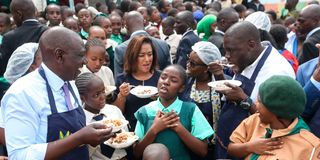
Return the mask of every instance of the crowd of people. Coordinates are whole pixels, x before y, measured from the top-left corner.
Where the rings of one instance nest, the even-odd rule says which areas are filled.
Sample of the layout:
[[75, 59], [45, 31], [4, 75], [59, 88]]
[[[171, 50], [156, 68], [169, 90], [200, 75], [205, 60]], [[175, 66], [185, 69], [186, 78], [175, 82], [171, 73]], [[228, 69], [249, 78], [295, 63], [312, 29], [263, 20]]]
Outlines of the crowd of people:
[[[226, 0], [188, 1], [178, 0], [138, 1], [124, 0], [97, 0], [94, 5], [90, 0], [61, 1], [57, 0], [6, 0], [1, 2], [0, 15], [0, 134], [1, 154], [0, 159], [21, 160], [39, 159], [92, 160], [129, 160], [133, 159], [154, 160], [181, 160], [246, 159], [250, 160], [267, 159], [319, 159], [320, 149], [320, 6], [317, 1], [310, 2], [301, 10], [295, 10], [299, 0], [287, 0], [282, 11], [267, 10], [259, 0], [246, 1]], [[133, 132], [139, 139], [131, 146], [123, 148], [114, 148], [104, 143], [120, 132]], [[115, 134], [112, 127], [96, 122], [105, 119], [117, 119], [128, 121], [128, 125]], [[158, 92], [143, 99], [130, 91], [139, 86], [154, 86]], [[216, 89], [208, 83], [229, 80], [223, 84], [225, 89]], [[241, 82], [236, 86], [233, 81]]]

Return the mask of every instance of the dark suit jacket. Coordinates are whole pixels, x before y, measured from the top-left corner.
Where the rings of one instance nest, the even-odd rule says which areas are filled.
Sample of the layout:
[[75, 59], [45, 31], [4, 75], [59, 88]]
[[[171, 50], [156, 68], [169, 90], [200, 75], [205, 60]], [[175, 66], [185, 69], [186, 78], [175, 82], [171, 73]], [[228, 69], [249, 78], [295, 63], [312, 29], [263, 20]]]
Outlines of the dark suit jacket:
[[246, 7], [249, 9], [253, 9], [255, 11], [260, 11], [264, 12], [265, 10], [264, 4], [263, 6], [261, 3], [258, 5], [258, 8], [252, 1], [248, 3], [247, 3]]
[[299, 62], [300, 65], [314, 58], [318, 57], [319, 53], [319, 51], [317, 47], [315, 45], [320, 42], [320, 30], [318, 30], [305, 40], [303, 44], [302, 53], [300, 57], [298, 58]]
[[152, 41], [154, 46], [157, 53], [157, 57], [159, 69], [162, 70], [167, 66], [171, 64], [170, 54], [169, 50], [169, 46], [165, 41], [151, 37], [146, 31], [141, 30], [136, 32], [131, 35], [130, 39], [122, 43], [115, 48], [114, 63], [114, 74], [116, 78], [119, 74], [123, 73], [123, 69], [125, 53], [128, 45], [133, 37], [141, 35], [149, 36], [150, 37]]
[[192, 51], [191, 47], [196, 43], [200, 41], [200, 38], [192, 31], [190, 31], [182, 37], [179, 44], [177, 48], [176, 59], [176, 63], [181, 65], [182, 67], [186, 68], [186, 66], [188, 58], [187, 58], [191, 51]]
[[1, 63], [0, 76], [1, 74], [2, 76], [5, 71], [8, 61], [14, 51], [20, 46], [25, 43], [32, 42], [39, 42], [40, 37], [42, 34], [47, 28], [47, 27], [35, 21], [28, 21], [26, 22], [25, 22], [19, 27], [5, 34], [3, 38], [3, 41], [0, 47], [1, 59]]
[[224, 45], [223, 47], [224, 40], [224, 36], [223, 34], [218, 32], [214, 32], [209, 38], [208, 41], [214, 44], [219, 50], [222, 56], [226, 55], [225, 54]]

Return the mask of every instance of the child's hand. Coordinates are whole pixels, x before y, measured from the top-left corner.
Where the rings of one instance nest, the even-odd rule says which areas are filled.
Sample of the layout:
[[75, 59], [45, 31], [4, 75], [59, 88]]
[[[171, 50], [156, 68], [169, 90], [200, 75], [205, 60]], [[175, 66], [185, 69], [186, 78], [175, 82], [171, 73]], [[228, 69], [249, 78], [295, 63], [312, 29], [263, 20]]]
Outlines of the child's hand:
[[158, 111], [154, 120], [153, 124], [151, 128], [153, 129], [156, 134], [157, 134], [163, 130], [175, 126], [175, 125], [174, 121], [175, 123], [178, 119], [179, 121], [179, 117], [177, 117], [175, 113], [174, 115], [173, 112], [168, 113], [164, 114], [160, 111]]
[[282, 148], [283, 143], [280, 138], [266, 138], [268, 139], [262, 138], [260, 138], [251, 142], [248, 142], [248, 148], [249, 152], [254, 153], [261, 155], [273, 155], [273, 153], [271, 151]]
[[[185, 127], [181, 124], [180, 119], [181, 118], [178, 119], [174, 122], [173, 123], [171, 129], [175, 131], [176, 132], [178, 132], [179, 129], [181, 129], [181, 127]], [[175, 117], [179, 117], [179, 116], [175, 111], [171, 111], [172, 113], [173, 114], [177, 116]]]

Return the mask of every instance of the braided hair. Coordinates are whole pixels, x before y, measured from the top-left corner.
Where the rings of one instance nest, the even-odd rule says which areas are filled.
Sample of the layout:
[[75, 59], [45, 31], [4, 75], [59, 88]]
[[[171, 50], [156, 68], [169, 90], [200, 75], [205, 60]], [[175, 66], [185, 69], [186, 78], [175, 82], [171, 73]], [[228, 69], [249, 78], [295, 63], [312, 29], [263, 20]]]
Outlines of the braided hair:
[[88, 85], [90, 82], [90, 81], [96, 77], [98, 77], [94, 74], [89, 72], [85, 72], [87, 73], [83, 73], [78, 76], [75, 80], [75, 84], [78, 89], [80, 95], [82, 95], [86, 94]]
[[87, 52], [90, 48], [91, 47], [95, 46], [99, 46], [103, 48], [105, 48], [105, 46], [101, 40], [96, 38], [92, 38], [94, 39], [88, 39], [85, 45], [85, 48]]

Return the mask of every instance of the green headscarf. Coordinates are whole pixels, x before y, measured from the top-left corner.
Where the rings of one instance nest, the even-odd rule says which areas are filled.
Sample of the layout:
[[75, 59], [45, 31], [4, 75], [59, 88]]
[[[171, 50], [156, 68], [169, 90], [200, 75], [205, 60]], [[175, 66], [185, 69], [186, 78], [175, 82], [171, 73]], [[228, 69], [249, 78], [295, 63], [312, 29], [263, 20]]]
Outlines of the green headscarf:
[[204, 35], [202, 41], [207, 41], [212, 34], [211, 31], [211, 24], [216, 22], [217, 17], [214, 15], [207, 15], [204, 17], [198, 22], [197, 26], [197, 30], [198, 36], [200, 33], [204, 33]]

